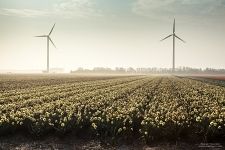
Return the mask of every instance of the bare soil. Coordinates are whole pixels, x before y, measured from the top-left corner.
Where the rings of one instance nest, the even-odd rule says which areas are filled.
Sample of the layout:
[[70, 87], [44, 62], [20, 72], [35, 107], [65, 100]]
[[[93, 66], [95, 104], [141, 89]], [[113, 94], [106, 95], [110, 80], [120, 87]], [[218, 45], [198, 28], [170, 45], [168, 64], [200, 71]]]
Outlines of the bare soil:
[[116, 149], [121, 150], [156, 150], [193, 150], [197, 149], [206, 150], [204, 149], [211, 150], [221, 150], [225, 149], [224, 145], [219, 143], [207, 143], [201, 144], [203, 143], [195, 144], [190, 144], [183, 142], [169, 143], [165, 142], [159, 143], [161, 142], [153, 143], [148, 145], [144, 143], [138, 142], [132, 142], [131, 144], [127, 144], [123, 143], [113, 145], [108, 143], [102, 143], [100, 140], [96, 139], [84, 138], [80, 138], [73, 136], [63, 136], [65, 137], [52, 136], [36, 138], [35, 139], [29, 136], [19, 134], [17, 135], [12, 135], [14, 136], [8, 135], [9, 136], [0, 137], [0, 150], [112, 150]]

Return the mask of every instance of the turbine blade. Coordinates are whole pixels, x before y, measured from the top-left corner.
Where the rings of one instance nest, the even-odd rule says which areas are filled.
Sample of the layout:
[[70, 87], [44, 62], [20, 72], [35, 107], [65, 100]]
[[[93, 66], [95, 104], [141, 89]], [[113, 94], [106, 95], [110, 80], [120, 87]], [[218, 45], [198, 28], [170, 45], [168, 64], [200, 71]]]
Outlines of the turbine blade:
[[172, 37], [172, 34], [166, 37], [159, 41], [162, 41], [170, 37], [171, 35]]
[[54, 24], [51, 30], [48, 35], [50, 36], [55, 26], [55, 24]]
[[186, 43], [185, 41], [176, 35], [174, 36], [183, 42]]
[[49, 36], [49, 39], [55, 48], [57, 47], [55, 45]]
[[37, 37], [47, 37], [47, 35], [42, 35], [40, 36], [34, 36]]
[[175, 19], [174, 17], [173, 29], [173, 33], [175, 33]]

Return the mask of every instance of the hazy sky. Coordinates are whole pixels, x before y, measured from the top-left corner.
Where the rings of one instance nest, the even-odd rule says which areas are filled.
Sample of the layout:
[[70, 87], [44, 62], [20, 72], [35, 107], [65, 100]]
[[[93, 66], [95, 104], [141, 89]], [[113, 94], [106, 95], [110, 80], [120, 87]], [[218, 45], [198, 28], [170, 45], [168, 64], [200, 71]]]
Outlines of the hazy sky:
[[0, 0], [0, 70], [16, 69], [19, 70], [30, 69], [34, 70], [46, 68], [46, 39], [33, 37], [36, 35], [48, 34], [54, 23], [57, 23], [51, 37], [57, 47], [57, 50], [50, 44], [50, 67], [62, 67], [68, 70], [80, 67], [91, 68], [96, 66], [101, 67], [147, 67], [165, 67], [170, 68], [172, 64], [172, 38], [168, 39], [163, 42], [159, 42], [159, 40], [172, 33], [173, 18], [176, 18], [176, 34], [188, 42], [185, 44], [177, 40], [176, 43], [176, 66], [225, 68], [225, 0]]

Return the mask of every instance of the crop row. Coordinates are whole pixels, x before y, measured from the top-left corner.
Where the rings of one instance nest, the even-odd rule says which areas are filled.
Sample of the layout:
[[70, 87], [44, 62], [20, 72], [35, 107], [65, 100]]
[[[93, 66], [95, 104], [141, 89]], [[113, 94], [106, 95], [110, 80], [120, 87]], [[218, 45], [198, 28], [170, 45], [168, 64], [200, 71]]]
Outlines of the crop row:
[[67, 84], [79, 82], [93, 81], [102, 80], [114, 79], [119, 78], [124, 78], [121, 76], [88, 76], [68, 75], [32, 75], [34, 74], [28, 75], [17, 75], [11, 74], [13, 75], [0, 75], [0, 93], [5, 92], [7, 92], [11, 90], [18, 90], [31, 88], [42, 87], [46, 87], [55, 85], [55, 86], [63, 84]]
[[168, 78], [163, 80], [157, 90], [155, 90], [154, 95], [151, 100], [145, 112], [144, 120], [142, 122], [142, 133], [145, 135], [146, 139], [163, 138], [173, 138], [171, 137], [177, 138], [183, 136], [188, 136], [192, 135], [204, 137], [217, 136], [218, 134], [225, 135], [225, 88], [223, 88], [188, 79]]
[[219, 79], [211, 77], [210, 77], [188, 77], [195, 80], [200, 81], [204, 83], [207, 83], [220, 86], [225, 87], [225, 81], [221, 76], [221, 79], [217, 78]]
[[[186, 78], [170, 77], [151, 77], [144, 76], [140, 77], [133, 77], [84, 82], [62, 85], [44, 90], [40, 87], [36, 88], [36, 92], [31, 92], [29, 97], [23, 95], [29, 94], [29, 89], [25, 90], [19, 90], [14, 94], [2, 94], [0, 106], [0, 133], [21, 129], [27, 130], [32, 133], [38, 135], [51, 131], [62, 132], [62, 133], [71, 131], [88, 130], [92, 134], [99, 136], [103, 138], [109, 137], [116, 138], [125, 138], [137, 136], [144, 140], [149, 141], [161, 138], [169, 139], [173, 138], [175, 139], [183, 137], [200, 137], [205, 138], [219, 136], [225, 136], [225, 88]], [[17, 96], [23, 96], [19, 99]]]
[[27, 89], [9, 91], [4, 93], [0, 94], [0, 104], [3, 104], [12, 103], [34, 99], [58, 99], [63, 97], [67, 97], [70, 95], [74, 95], [80, 92], [90, 91], [99, 88], [105, 88], [109, 86], [112, 86], [128, 82], [134, 81], [140, 79], [140, 77], [131, 77], [127, 79], [117, 79], [103, 80], [93, 81], [81, 82], [70, 84], [56, 85], [45, 87], [39, 87]]

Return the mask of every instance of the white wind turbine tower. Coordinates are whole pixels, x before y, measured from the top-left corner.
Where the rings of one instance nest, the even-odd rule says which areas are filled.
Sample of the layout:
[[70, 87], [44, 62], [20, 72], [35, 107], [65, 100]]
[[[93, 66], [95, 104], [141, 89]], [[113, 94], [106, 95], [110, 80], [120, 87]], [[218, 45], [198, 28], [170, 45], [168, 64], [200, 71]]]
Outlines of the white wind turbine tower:
[[55, 26], [55, 24], [54, 24], [51, 30], [48, 35], [34, 36], [37, 37], [46, 37], [47, 39], [47, 70], [46, 70], [48, 74], [49, 72], [49, 41], [51, 41], [51, 42], [55, 48], [56, 48], [55, 44], [53, 42], [50, 37], [51, 34]]
[[175, 34], [175, 20], [174, 18], [173, 29], [173, 33], [161, 40], [162, 41], [172, 36], [173, 36], [173, 63], [172, 70], [174, 73], [175, 69], [175, 38], [177, 38], [183, 42], [185, 43], [185, 41], [183, 40]]

